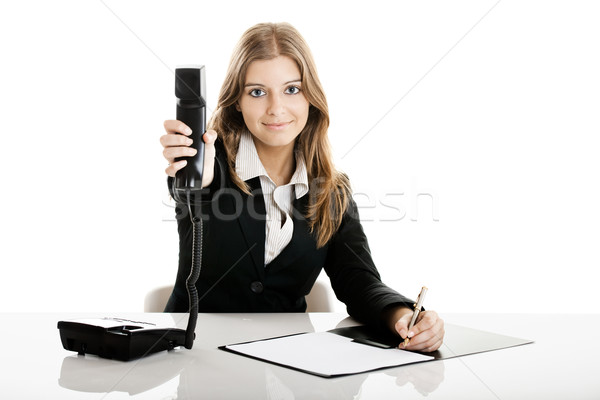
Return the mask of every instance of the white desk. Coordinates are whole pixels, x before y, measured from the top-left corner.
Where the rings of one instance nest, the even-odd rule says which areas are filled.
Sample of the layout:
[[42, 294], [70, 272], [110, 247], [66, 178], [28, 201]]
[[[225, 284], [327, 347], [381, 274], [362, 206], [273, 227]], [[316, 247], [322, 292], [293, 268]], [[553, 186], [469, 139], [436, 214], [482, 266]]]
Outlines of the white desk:
[[[452, 314], [443, 316], [447, 322], [512, 336], [535, 340], [533, 344], [446, 360], [429, 362], [334, 379], [321, 378], [221, 351], [216, 346], [305, 331], [321, 331], [354, 324], [345, 315], [324, 313], [304, 314], [201, 314], [198, 320], [196, 341], [192, 350], [181, 349], [159, 353], [143, 359], [126, 363], [89, 356], [80, 357], [62, 348], [57, 327], [57, 321], [82, 317], [114, 316], [147, 321], [166, 321], [185, 329], [186, 316], [179, 314], [56, 314], [2, 314], [2, 342], [4, 349], [1, 359], [3, 373], [0, 397], [15, 399], [247, 399], [384, 399], [388, 398], [471, 399], [600, 399], [600, 348], [597, 343], [600, 326], [600, 315], [474, 315]], [[561, 336], [562, 332], [572, 332], [573, 337]]]

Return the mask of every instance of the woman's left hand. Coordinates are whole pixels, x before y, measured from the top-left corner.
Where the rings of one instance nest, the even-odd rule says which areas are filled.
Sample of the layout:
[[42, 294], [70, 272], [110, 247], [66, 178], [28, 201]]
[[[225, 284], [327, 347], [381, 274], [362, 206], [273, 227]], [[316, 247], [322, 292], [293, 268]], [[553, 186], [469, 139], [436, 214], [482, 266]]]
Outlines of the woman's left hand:
[[396, 317], [396, 321], [393, 325], [393, 330], [403, 338], [410, 337], [409, 345], [405, 346], [403, 341], [399, 346], [400, 349], [412, 350], [424, 352], [431, 352], [437, 350], [443, 342], [444, 334], [444, 322], [435, 311], [426, 311], [420, 312], [417, 321], [410, 331], [408, 327], [412, 318], [413, 313], [408, 309], [404, 308], [392, 314]]

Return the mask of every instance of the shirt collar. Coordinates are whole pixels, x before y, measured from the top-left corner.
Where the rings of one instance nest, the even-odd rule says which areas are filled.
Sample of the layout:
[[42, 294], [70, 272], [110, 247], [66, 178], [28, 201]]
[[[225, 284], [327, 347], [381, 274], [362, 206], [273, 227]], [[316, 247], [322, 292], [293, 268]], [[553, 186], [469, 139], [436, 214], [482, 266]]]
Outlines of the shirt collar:
[[[250, 132], [244, 131], [241, 136], [238, 151], [236, 157], [236, 173], [243, 181], [247, 181], [253, 178], [263, 176], [271, 180], [258, 155]], [[296, 164], [296, 169], [289, 183], [290, 185], [294, 185], [295, 193], [297, 199], [305, 195], [308, 191], [308, 182], [306, 165], [303, 158], [298, 151], [295, 152]]]

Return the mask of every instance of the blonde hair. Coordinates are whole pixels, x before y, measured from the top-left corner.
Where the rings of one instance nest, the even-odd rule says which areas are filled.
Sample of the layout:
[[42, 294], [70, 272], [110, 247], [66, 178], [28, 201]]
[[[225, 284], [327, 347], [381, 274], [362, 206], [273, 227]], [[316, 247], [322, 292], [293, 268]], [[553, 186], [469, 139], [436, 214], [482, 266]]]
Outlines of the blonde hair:
[[235, 172], [235, 161], [242, 132], [247, 129], [241, 113], [235, 107], [243, 92], [247, 69], [252, 61], [273, 59], [278, 56], [287, 56], [296, 62], [301, 74], [301, 85], [303, 93], [309, 103], [309, 115], [306, 125], [297, 138], [296, 148], [300, 150], [306, 164], [311, 193], [308, 208], [305, 216], [309, 222], [311, 233], [315, 234], [318, 248], [324, 246], [338, 229], [348, 205], [350, 194], [350, 186], [347, 177], [334, 168], [327, 132], [329, 124], [328, 106], [322, 86], [317, 75], [316, 67], [308, 45], [297, 30], [288, 23], [261, 23], [250, 28], [242, 36], [233, 53], [219, 97], [217, 108], [213, 113], [209, 127], [217, 131], [224, 144], [231, 179], [242, 191], [251, 194], [247, 184], [241, 180]]

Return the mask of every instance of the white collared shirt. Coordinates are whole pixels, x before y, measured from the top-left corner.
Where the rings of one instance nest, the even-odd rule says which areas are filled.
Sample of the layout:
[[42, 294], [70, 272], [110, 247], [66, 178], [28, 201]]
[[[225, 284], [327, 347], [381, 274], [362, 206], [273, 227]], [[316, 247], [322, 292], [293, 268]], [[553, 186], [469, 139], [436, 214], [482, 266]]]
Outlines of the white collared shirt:
[[303, 158], [296, 154], [296, 169], [289, 183], [277, 187], [269, 176], [258, 155], [250, 132], [243, 132], [240, 141], [238, 152], [236, 158], [236, 174], [244, 181], [254, 178], [259, 177], [264, 198], [266, 213], [266, 233], [264, 261], [266, 265], [279, 255], [292, 239], [293, 232], [292, 203], [294, 198], [299, 199], [308, 192], [308, 182], [306, 166]]

